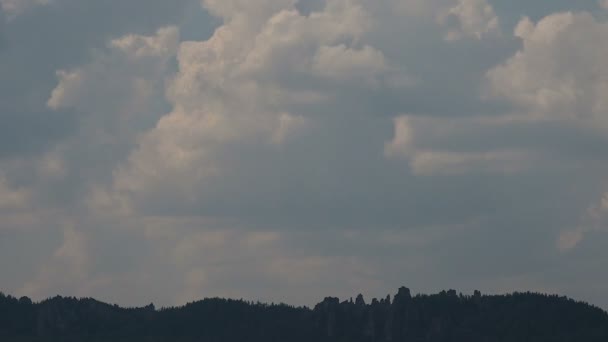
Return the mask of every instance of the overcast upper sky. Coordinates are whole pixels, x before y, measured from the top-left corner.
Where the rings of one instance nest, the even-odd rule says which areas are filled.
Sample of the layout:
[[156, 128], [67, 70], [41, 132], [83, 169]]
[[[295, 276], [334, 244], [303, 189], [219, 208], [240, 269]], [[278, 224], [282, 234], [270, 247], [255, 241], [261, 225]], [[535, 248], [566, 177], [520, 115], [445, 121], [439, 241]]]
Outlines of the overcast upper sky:
[[498, 293], [527, 290], [564, 294], [608, 309], [608, 1], [582, 0], [73, 0], [0, 0], [0, 291], [42, 299], [52, 295], [89, 296], [124, 305], [174, 305], [205, 297], [217, 296], [311, 305], [327, 296], [385, 296], [404, 284], [419, 293], [451, 288], [464, 292]]

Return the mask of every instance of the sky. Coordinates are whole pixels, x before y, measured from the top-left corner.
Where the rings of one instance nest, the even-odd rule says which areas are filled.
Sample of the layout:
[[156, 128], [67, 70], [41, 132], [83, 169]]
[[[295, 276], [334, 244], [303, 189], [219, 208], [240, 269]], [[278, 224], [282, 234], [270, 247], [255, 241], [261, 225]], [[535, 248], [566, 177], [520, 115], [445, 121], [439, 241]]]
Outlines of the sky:
[[608, 309], [608, 97], [608, 1], [582, 0], [173, 0], [0, 0], [0, 292], [41, 300], [54, 295], [89, 297], [130, 306], [173, 306], [206, 297], [225, 297], [310, 306], [329, 295], [348, 298], [362, 292], [368, 298], [385, 296], [404, 284], [419, 294], [452, 288], [464, 292], [502, 293], [529, 290], [567, 295]]

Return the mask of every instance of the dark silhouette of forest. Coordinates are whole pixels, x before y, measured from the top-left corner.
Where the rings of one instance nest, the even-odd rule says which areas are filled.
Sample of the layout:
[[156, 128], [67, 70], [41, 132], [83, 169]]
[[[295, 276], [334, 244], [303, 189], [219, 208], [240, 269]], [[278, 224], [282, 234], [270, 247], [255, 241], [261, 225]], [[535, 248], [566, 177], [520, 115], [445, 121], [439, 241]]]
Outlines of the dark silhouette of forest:
[[56, 297], [37, 303], [24, 296], [19, 299], [0, 293], [0, 342], [22, 341], [95, 341], [130, 342], [147, 341], [271, 342], [374, 342], [426, 341], [491, 342], [608, 342], [608, 313], [598, 308], [563, 297], [531, 293], [516, 293], [508, 295], [483, 295], [477, 291], [471, 296], [459, 294], [452, 290], [432, 295], [411, 295], [409, 289], [402, 287], [393, 298], [373, 299], [367, 304], [362, 295], [342, 302], [337, 298], [327, 297], [313, 308], [299, 307], [214, 298], [190, 303], [182, 307], [156, 309], [152, 304], [142, 308], [125, 308], [100, 302], [90, 298], [77, 298]]

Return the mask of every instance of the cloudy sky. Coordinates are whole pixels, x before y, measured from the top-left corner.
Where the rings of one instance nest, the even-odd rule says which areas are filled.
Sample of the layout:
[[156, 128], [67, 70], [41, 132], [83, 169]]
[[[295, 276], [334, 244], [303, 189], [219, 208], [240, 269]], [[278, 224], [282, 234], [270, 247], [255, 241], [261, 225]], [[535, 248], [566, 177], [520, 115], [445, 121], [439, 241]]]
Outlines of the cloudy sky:
[[368, 297], [385, 295], [405, 284], [415, 292], [431, 292], [446, 288], [489, 293], [530, 290], [564, 294], [608, 308], [608, 58], [608, 1], [582, 0], [143, 0], [0, 0], [0, 291], [41, 299], [53, 295], [89, 296], [124, 305], [176, 305], [203, 297], [218, 296], [311, 305], [326, 295], [348, 297], [361, 292]]

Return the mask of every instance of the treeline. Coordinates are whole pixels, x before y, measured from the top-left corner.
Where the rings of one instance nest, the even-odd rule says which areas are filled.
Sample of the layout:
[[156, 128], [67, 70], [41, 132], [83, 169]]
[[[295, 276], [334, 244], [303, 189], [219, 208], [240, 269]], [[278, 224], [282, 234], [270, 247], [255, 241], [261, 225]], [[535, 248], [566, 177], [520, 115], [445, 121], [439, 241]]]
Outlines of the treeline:
[[470, 297], [451, 290], [432, 295], [411, 296], [409, 289], [402, 287], [394, 298], [373, 299], [368, 304], [361, 294], [354, 300], [341, 301], [337, 298], [328, 297], [313, 308], [295, 307], [283, 304], [275, 305], [217, 298], [194, 302], [181, 307], [156, 309], [153, 305], [141, 308], [125, 308], [100, 302], [90, 298], [77, 298], [56, 297], [37, 303], [24, 296], [19, 299], [0, 293], [0, 341], [12, 342], [57, 341], [142, 342], [167, 341], [244, 342], [395, 342], [426, 341], [449, 342], [608, 342], [608, 314], [599, 308], [563, 297], [531, 293], [516, 293], [509, 295], [483, 295], [477, 291]]

